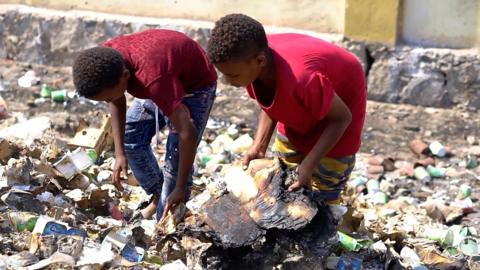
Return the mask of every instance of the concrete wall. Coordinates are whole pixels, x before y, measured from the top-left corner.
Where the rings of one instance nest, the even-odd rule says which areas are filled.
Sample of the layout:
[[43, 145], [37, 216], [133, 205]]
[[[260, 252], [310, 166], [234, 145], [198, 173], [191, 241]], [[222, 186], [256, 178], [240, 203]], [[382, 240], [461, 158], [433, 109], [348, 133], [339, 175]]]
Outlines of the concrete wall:
[[[324, 39], [346, 48], [359, 57], [367, 73], [368, 91], [368, 99], [396, 103], [406, 103], [426, 106], [449, 107], [461, 104], [476, 111], [480, 106], [480, 51], [473, 49], [462, 50], [422, 48], [413, 48], [401, 45], [391, 46], [382, 45], [377, 42], [362, 42], [345, 39], [336, 40], [336, 35], [329, 35], [332, 39], [328, 39], [327, 35], [322, 35]], [[60, 66], [70, 66], [80, 51], [98, 44], [115, 36], [139, 31], [151, 28], [166, 28], [184, 32], [204, 46], [209, 37], [213, 23], [193, 20], [137, 17], [82, 11], [65, 11], [23, 6], [10, 6], [0, 5], [0, 58], [35, 64], [42, 64]], [[286, 30], [277, 28], [278, 32]]]
[[408, 44], [436, 47], [465, 48], [474, 47], [480, 45], [480, 1], [475, 0], [403, 0], [403, 6], [401, 18], [401, 24], [400, 37], [402, 41]]
[[255, 0], [144, 0], [137, 1], [131, 0], [0, 0], [0, 3], [24, 4], [43, 7], [71, 10], [78, 9], [133, 15], [167, 18], [176, 18], [213, 21], [228, 13], [245, 13], [257, 19], [266, 25], [301, 29], [313, 31], [320, 33], [332, 33], [343, 34], [351, 39], [385, 43], [391, 45], [399, 43], [429, 47], [462, 48], [480, 47], [480, 0], [265, 0], [261, 1]]
[[65, 9], [82, 9], [106, 12], [121, 13], [131, 15], [205, 20], [214, 21], [226, 14], [233, 13], [244, 13], [253, 17], [268, 25], [286, 26], [291, 27], [329, 33], [342, 33], [344, 28], [345, 0], [265, 0], [261, 1], [255, 0], [144, 0], [137, 1], [129, 0], [46, 0], [0, 0], [0, 3], [11, 3]]
[[376, 41], [388, 44], [395, 44], [397, 40], [398, 20], [400, 0], [347, 0], [345, 14], [345, 35], [355, 40]]

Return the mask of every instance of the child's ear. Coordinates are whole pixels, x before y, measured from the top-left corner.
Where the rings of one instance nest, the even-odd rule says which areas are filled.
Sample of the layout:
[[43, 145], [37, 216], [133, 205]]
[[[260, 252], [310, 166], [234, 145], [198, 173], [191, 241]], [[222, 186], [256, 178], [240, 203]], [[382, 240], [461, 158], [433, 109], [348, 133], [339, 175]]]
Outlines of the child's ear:
[[262, 51], [258, 53], [256, 57], [257, 62], [261, 68], [262, 67], [263, 67], [267, 65], [267, 60], [266, 53], [263, 51]]
[[122, 73], [122, 76], [123, 78], [128, 80], [130, 76], [130, 72], [129, 70], [125, 68]]

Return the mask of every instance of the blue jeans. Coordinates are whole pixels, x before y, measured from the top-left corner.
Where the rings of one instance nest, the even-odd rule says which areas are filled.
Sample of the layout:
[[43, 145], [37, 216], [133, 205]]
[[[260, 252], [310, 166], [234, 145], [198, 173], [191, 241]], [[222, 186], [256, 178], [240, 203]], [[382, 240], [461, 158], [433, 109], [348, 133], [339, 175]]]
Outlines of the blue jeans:
[[[162, 216], [166, 200], [175, 187], [177, 176], [179, 161], [179, 138], [168, 119], [159, 108], [158, 113], [158, 120], [159, 130], [168, 125], [170, 129], [166, 145], [165, 165], [161, 170], [151, 148], [151, 141], [156, 132], [155, 113], [156, 106], [152, 100], [147, 100], [135, 99], [133, 103], [127, 111], [125, 133], [125, 150], [129, 165], [135, 177], [144, 190], [149, 194], [154, 194], [158, 196], [159, 200], [157, 208], [157, 220]], [[201, 89], [195, 90], [192, 94], [185, 97], [182, 103], [189, 109], [191, 118], [197, 131], [197, 145], [201, 140], [216, 94], [216, 84]], [[193, 167], [187, 181], [187, 194], [185, 200], [189, 199], [192, 183]]]

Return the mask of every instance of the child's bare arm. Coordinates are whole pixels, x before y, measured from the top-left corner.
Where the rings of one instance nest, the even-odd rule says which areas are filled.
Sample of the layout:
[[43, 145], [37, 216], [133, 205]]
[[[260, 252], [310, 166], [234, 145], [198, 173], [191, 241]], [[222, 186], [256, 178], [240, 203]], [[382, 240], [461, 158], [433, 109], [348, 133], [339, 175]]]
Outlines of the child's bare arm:
[[126, 99], [124, 95], [122, 97], [113, 101], [109, 103], [109, 109], [111, 114], [112, 120], [112, 128], [114, 140], [115, 148], [115, 153], [116, 159], [112, 177], [112, 180], [114, 184], [119, 190], [123, 189], [120, 183], [120, 175], [122, 170], [127, 177], [128, 164], [124, 149], [124, 136], [125, 132], [126, 112]]
[[179, 137], [179, 163], [175, 188], [169, 196], [166, 203], [163, 216], [165, 216], [172, 207], [179, 203], [184, 201], [186, 194], [187, 180], [189, 173], [192, 168], [196, 151], [197, 132], [192, 119], [190, 117], [188, 110], [184, 105], [180, 105], [169, 117]]
[[327, 154], [338, 142], [351, 122], [352, 118], [352, 115], [349, 109], [343, 101], [335, 94], [330, 110], [324, 119], [328, 123], [322, 134], [312, 149], [307, 155], [298, 168], [298, 180], [288, 188], [291, 190], [295, 190], [303, 186], [309, 186], [311, 183], [311, 179], [312, 173], [319, 160]]
[[262, 110], [259, 116], [258, 126], [253, 146], [245, 153], [243, 163], [243, 168], [247, 169], [250, 161], [257, 158], [263, 158], [267, 149], [272, 135], [277, 123], [273, 120]]

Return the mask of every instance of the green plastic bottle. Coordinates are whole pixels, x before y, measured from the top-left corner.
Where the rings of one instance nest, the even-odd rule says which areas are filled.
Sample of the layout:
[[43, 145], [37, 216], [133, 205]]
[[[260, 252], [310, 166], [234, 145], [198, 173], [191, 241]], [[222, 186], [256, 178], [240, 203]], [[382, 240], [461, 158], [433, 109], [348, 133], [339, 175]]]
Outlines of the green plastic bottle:
[[53, 91], [54, 91], [53, 89], [45, 84], [43, 84], [41, 88], [41, 90], [40, 95], [45, 98], [51, 97], [52, 90]]
[[35, 227], [36, 223], [37, 223], [38, 217], [31, 217], [25, 222], [21, 222], [17, 223], [17, 229], [19, 232], [28, 231], [32, 232]]

